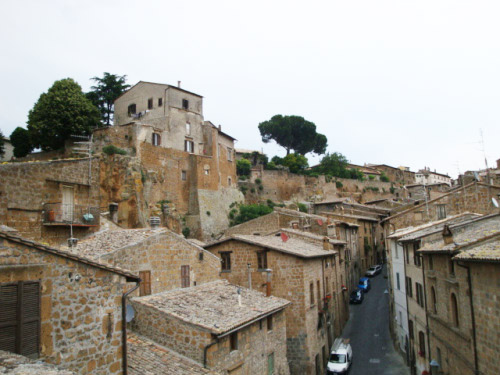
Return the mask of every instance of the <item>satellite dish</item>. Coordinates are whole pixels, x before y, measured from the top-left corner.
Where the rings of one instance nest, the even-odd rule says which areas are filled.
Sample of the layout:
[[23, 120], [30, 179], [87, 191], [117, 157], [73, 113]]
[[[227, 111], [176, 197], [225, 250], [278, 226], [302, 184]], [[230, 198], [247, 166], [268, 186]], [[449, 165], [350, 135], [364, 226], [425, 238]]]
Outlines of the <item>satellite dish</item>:
[[492, 201], [493, 205], [497, 208], [499, 208], [499, 204], [497, 200], [496, 199], [492, 197]]
[[128, 323], [132, 321], [135, 315], [135, 312], [131, 304], [127, 304], [126, 309], [126, 322]]

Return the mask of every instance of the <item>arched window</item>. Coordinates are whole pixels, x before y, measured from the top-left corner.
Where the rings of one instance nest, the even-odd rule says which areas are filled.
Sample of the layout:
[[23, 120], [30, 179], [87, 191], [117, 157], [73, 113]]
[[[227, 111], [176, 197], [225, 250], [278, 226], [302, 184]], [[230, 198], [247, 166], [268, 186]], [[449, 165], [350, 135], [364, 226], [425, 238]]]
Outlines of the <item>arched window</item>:
[[456, 295], [453, 293], [451, 293], [451, 306], [452, 322], [455, 327], [459, 327], [459, 322], [458, 305]]
[[432, 310], [432, 312], [435, 314], [437, 314], [437, 303], [435, 290], [433, 286], [431, 288], [431, 300], [432, 306], [431, 304]]

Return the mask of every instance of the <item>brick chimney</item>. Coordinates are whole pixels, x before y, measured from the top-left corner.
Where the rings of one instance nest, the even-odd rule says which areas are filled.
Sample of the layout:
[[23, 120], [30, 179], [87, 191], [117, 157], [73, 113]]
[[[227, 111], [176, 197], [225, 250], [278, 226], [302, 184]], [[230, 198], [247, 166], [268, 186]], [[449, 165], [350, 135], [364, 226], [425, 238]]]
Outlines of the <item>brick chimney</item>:
[[451, 230], [448, 225], [445, 225], [442, 232], [443, 240], [446, 245], [451, 244], [454, 242], [453, 238], [453, 234], [451, 231]]

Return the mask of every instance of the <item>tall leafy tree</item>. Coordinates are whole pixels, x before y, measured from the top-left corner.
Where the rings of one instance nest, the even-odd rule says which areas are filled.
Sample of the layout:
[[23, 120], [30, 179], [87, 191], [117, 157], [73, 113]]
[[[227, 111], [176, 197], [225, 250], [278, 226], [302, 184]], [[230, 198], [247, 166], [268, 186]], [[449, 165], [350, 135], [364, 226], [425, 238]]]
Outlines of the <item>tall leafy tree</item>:
[[30, 153], [33, 149], [29, 136], [29, 132], [25, 128], [18, 127], [10, 134], [10, 139], [11, 143], [14, 148], [13, 152], [15, 157], [23, 157]]
[[100, 115], [98, 110], [86, 96], [82, 91], [80, 85], [70, 78], [66, 78], [55, 82], [47, 93], [43, 93], [30, 111], [28, 117], [28, 129], [33, 148], [40, 148], [45, 151], [58, 149], [64, 146], [64, 141], [72, 135], [88, 135], [92, 129], [98, 126], [100, 122]]
[[2, 132], [0, 129], [0, 157], [2, 157], [3, 156], [5, 152], [4, 145], [4, 137]]
[[119, 97], [122, 93], [130, 87], [130, 85], [126, 84], [126, 75], [120, 76], [106, 72], [104, 72], [102, 78], [96, 77], [91, 78], [91, 80], [95, 81], [96, 85], [91, 87], [91, 91], [86, 94], [88, 99], [90, 99], [99, 110], [101, 114], [101, 120], [104, 125], [110, 126], [113, 120], [114, 104], [115, 99]]
[[300, 116], [289, 116], [275, 115], [270, 120], [260, 123], [258, 127], [262, 137], [262, 142], [267, 143], [273, 140], [279, 145], [285, 148], [288, 156], [292, 150], [296, 153], [304, 155], [310, 152], [320, 155], [326, 153], [327, 139], [325, 135], [316, 132], [316, 125], [312, 122], [306, 120]]

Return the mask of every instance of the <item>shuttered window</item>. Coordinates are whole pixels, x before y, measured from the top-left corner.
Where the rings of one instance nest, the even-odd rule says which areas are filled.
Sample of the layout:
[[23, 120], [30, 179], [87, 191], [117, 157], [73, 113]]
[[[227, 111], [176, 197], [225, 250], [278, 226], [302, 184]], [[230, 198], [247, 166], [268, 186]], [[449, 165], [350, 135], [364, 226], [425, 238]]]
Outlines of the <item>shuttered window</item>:
[[182, 266], [181, 267], [181, 287], [184, 288], [190, 287], [189, 266], [190, 265], [184, 265]]
[[0, 350], [12, 352], [32, 358], [38, 358], [39, 354], [40, 338], [40, 283], [36, 281], [21, 282], [4, 284], [0, 284]]
[[140, 296], [144, 296], [152, 294], [151, 293], [151, 272], [149, 271], [140, 271], [138, 276], [142, 279], [140, 286]]

